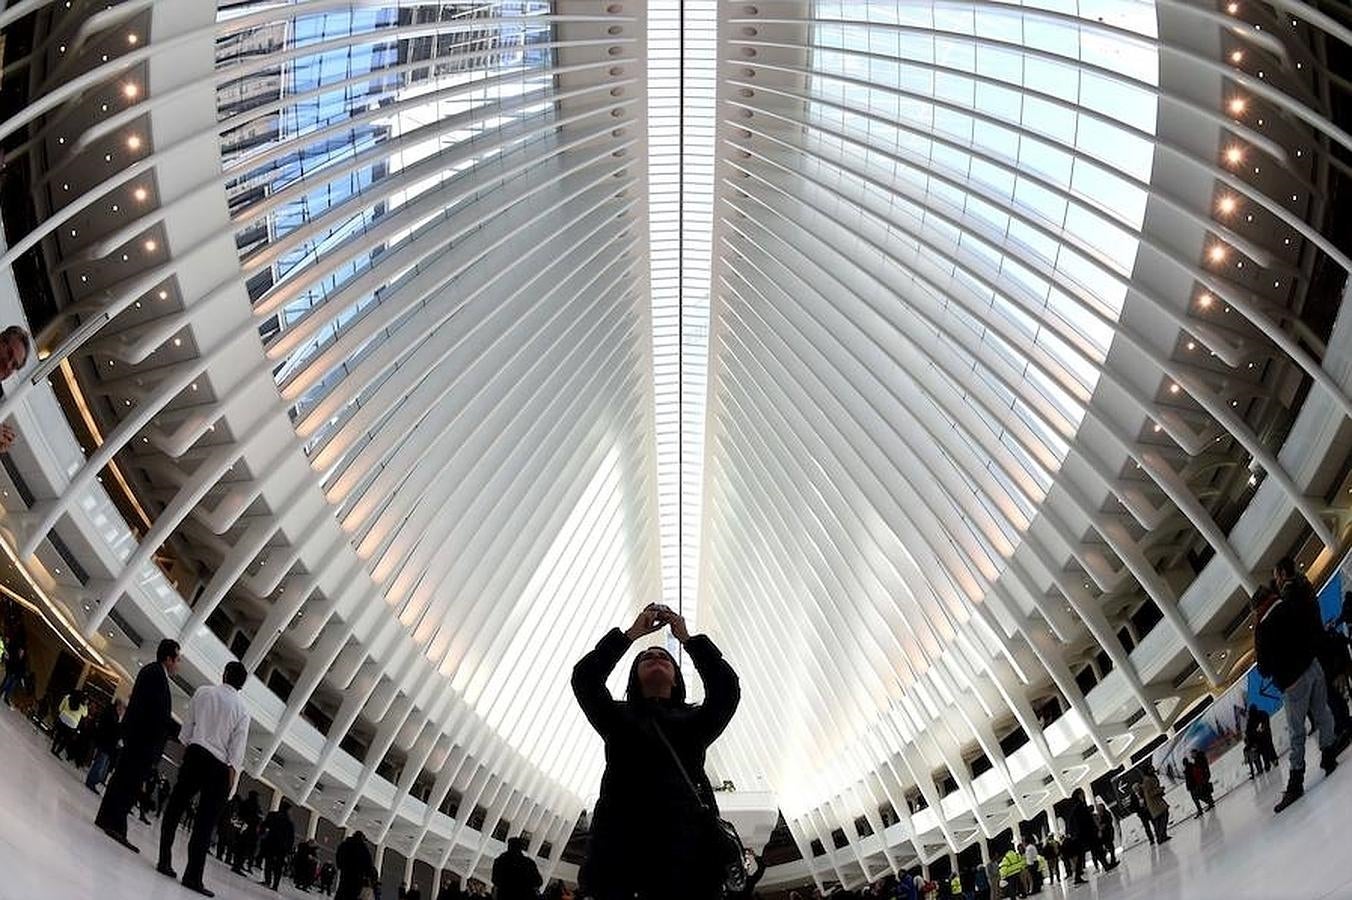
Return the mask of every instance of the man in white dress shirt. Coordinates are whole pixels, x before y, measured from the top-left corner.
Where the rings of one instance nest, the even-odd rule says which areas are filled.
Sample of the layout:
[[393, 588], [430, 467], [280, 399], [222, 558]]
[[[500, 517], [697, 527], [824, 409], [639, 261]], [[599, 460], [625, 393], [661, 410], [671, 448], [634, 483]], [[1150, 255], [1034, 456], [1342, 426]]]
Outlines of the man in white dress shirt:
[[180, 734], [185, 750], [178, 778], [163, 815], [158, 871], [170, 877], [177, 877], [172, 865], [173, 842], [182, 816], [191, 798], [198, 796], [197, 810], [188, 844], [188, 860], [181, 880], [185, 886], [207, 897], [215, 896], [203, 884], [202, 877], [211, 837], [243, 761], [247, 740], [249, 717], [239, 693], [249, 676], [241, 662], [231, 661], [224, 670], [223, 684], [198, 688], [194, 694]]

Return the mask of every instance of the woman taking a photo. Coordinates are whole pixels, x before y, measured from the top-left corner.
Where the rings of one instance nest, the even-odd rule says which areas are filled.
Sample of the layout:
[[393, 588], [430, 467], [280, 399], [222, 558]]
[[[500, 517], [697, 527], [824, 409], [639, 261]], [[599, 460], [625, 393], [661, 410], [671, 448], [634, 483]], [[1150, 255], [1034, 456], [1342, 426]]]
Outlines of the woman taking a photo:
[[[627, 631], [613, 629], [573, 668], [572, 687], [585, 716], [605, 742], [606, 766], [593, 816], [588, 856], [578, 875], [582, 894], [595, 900], [709, 900], [721, 896], [721, 873], [716, 863], [711, 813], [716, 807], [711, 785], [703, 769], [707, 749], [729, 724], [741, 696], [737, 677], [707, 635], [689, 636], [683, 617], [667, 607], [650, 603]], [[661, 646], [647, 647], [637, 655], [630, 670], [625, 700], [615, 700], [605, 686], [610, 674], [634, 641], [668, 626], [692, 660], [706, 690], [704, 704], [687, 704], [685, 684], [676, 660]]]

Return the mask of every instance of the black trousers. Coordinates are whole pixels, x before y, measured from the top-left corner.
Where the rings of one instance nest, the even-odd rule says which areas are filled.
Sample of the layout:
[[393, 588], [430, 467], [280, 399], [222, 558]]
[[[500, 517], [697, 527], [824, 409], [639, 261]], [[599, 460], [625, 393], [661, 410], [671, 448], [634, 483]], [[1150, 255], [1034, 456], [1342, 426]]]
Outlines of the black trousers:
[[174, 839], [181, 819], [190, 801], [197, 796], [197, 807], [188, 845], [188, 859], [182, 877], [184, 884], [200, 886], [213, 831], [226, 801], [230, 785], [229, 767], [200, 745], [190, 744], [185, 751], [181, 768], [162, 819], [159, 861], [161, 866], [172, 867], [172, 851]]
[[109, 780], [95, 820], [97, 826], [112, 833], [126, 836], [128, 816], [140, 795], [143, 783], [159, 757], [159, 748], [130, 745], [125, 747]]
[[63, 751], [69, 756], [77, 736], [77, 731], [58, 720], [54, 727], [51, 749], [52, 754], [59, 757]]
[[263, 864], [264, 872], [264, 883], [274, 890], [278, 889], [282, 875], [285, 869], [287, 859], [289, 855], [286, 851], [270, 852], [265, 851]]

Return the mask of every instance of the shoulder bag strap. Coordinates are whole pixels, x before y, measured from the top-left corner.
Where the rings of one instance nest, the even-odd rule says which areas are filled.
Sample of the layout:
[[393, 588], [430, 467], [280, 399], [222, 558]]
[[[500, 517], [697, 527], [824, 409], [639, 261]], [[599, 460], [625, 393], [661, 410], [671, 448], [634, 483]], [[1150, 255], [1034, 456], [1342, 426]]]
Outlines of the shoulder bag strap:
[[709, 807], [685, 768], [678, 755], [659, 724], [654, 719], [650, 722], [659, 739], [666, 748], [682, 777], [701, 808], [708, 811]]

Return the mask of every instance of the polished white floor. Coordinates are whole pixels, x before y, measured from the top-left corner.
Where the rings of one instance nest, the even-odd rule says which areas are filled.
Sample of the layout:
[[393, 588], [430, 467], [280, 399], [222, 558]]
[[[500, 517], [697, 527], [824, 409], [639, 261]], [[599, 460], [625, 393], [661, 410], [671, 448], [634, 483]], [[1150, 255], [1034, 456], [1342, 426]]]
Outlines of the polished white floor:
[[[100, 799], [83, 785], [83, 772], [49, 754], [47, 742], [15, 711], [0, 705], [0, 900], [188, 900], [199, 896], [155, 871], [159, 826], [145, 826], [132, 815], [128, 837], [142, 849], [140, 855], [131, 853], [102, 834], [92, 823]], [[253, 880], [235, 875], [212, 856], [203, 881], [223, 900], [261, 900], [265, 898], [316, 898], [316, 893], [303, 894], [284, 882], [280, 892], [274, 893]], [[176, 867], [181, 873], [186, 855], [186, 833], [181, 833], [176, 849]]]
[[[1325, 783], [1320, 771], [1313, 769], [1305, 798], [1276, 818], [1270, 810], [1281, 790], [1281, 776], [1273, 772], [1260, 782], [1246, 782], [1219, 801], [1215, 813], [1175, 824], [1172, 841], [1161, 848], [1138, 846], [1126, 851], [1115, 872], [1090, 876], [1092, 884], [1077, 889], [1052, 884], [1040, 897], [1108, 900], [1352, 900], [1352, 754], [1347, 753], [1342, 768]], [[133, 820], [130, 836], [143, 850], [135, 856], [109, 840], [91, 825], [98, 799], [83, 786], [82, 773], [50, 756], [46, 743], [17, 713], [0, 707], [0, 900], [185, 900], [197, 896], [153, 871], [153, 857], [158, 831]], [[220, 898], [246, 900], [279, 896], [233, 873], [212, 858], [205, 879]], [[314, 898], [284, 885], [282, 896]], [[184, 847], [180, 839], [177, 862], [181, 870]]]
[[[1326, 780], [1317, 766], [1308, 773], [1305, 797], [1277, 817], [1270, 811], [1283, 790], [1285, 774], [1273, 771], [1256, 781], [1246, 781], [1217, 801], [1216, 811], [1174, 823], [1169, 830], [1173, 839], [1161, 847], [1137, 845], [1120, 855], [1121, 865], [1111, 873], [1087, 874], [1092, 883], [1075, 889], [1061, 882], [1037, 896], [1078, 900], [1259, 900], [1352, 900], [1352, 752], [1347, 752], [1342, 767]], [[1319, 757], [1311, 741], [1309, 760], [1315, 763]]]

